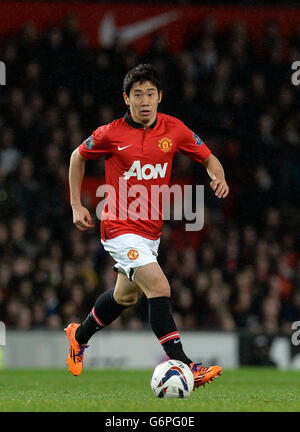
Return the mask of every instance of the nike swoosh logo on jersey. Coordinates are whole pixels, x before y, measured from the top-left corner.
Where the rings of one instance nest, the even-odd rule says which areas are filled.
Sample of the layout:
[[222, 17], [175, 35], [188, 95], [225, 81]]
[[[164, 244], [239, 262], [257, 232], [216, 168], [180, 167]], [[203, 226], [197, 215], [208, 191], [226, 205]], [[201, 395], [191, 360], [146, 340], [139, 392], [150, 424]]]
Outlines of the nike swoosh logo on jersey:
[[121, 151], [131, 146], [132, 145], [128, 145], [124, 147], [122, 147], [118, 146], [118, 150]]
[[174, 339], [174, 344], [176, 344], [180, 342], [180, 339], [176, 339], [175, 341]]
[[116, 26], [114, 14], [110, 13], [106, 14], [99, 26], [98, 35], [100, 43], [105, 47], [110, 47], [114, 43], [116, 36], [123, 43], [129, 44], [142, 37], [157, 30], [162, 27], [175, 21], [180, 17], [180, 13], [176, 11], [171, 11], [173, 12], [165, 13], [124, 26]]

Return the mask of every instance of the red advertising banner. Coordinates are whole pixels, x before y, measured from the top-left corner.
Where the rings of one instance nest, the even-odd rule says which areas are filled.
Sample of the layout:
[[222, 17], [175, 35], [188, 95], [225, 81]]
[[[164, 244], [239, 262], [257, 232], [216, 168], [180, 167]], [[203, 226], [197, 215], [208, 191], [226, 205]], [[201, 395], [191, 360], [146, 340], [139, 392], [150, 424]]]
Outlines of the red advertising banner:
[[77, 17], [80, 29], [85, 32], [91, 45], [97, 47], [109, 47], [117, 36], [122, 43], [134, 46], [139, 52], [148, 48], [153, 34], [159, 32], [164, 35], [171, 49], [175, 51], [182, 48], [187, 37], [196, 32], [200, 29], [204, 18], [211, 17], [215, 20], [216, 30], [222, 30], [238, 21], [246, 22], [250, 37], [254, 38], [262, 34], [265, 24], [271, 21], [277, 22], [282, 36], [287, 36], [300, 24], [300, 8], [238, 7], [186, 6], [151, 6], [140, 3], [120, 4], [90, 4], [86, 3], [80, 4], [62, 3], [12, 2], [1, 2], [0, 13], [0, 33], [15, 33], [27, 22], [32, 22], [39, 30], [50, 26], [61, 25], [67, 14], [72, 14]]

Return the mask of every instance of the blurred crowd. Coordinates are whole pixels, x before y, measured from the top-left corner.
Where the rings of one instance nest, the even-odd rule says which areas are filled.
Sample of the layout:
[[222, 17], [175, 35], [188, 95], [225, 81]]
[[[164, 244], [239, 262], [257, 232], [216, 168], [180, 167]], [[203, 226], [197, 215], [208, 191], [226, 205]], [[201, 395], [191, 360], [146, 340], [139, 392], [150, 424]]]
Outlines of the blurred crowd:
[[[41, 33], [29, 23], [18, 34], [2, 36], [0, 40], [1, 58], [7, 69], [7, 85], [0, 88], [0, 318], [9, 328], [26, 329], [60, 329], [70, 322], [83, 320], [100, 294], [114, 285], [117, 276], [112, 269], [113, 261], [103, 249], [99, 239], [99, 220], [95, 229], [84, 232], [79, 231], [72, 225], [72, 213], [68, 202], [67, 179], [70, 153], [99, 126], [125, 114], [125, 106], [122, 100], [122, 84], [125, 73], [140, 62], [152, 62], [162, 76], [164, 93], [160, 111], [179, 117], [206, 142], [224, 166], [231, 193], [225, 201], [217, 200], [209, 187], [209, 180], [205, 170], [185, 156], [175, 156], [172, 179], [193, 179], [195, 183], [205, 185], [205, 225], [200, 232], [185, 232], [183, 223], [178, 221], [165, 222], [160, 248], [159, 260], [171, 285], [175, 320], [180, 329], [254, 330], [272, 333], [289, 332], [292, 322], [300, 318], [299, 202], [300, 196], [300, 90], [291, 84], [291, 62], [300, 59], [300, 26], [288, 40], [283, 38], [274, 22], [267, 23], [262, 39], [254, 41], [249, 38], [246, 24], [239, 22], [222, 33], [216, 31], [213, 17], [207, 17], [191, 35], [184, 49], [176, 54], [170, 50], [165, 39], [159, 34], [155, 34], [149, 49], [143, 56], [118, 41], [109, 49], [91, 49], [74, 16], [67, 16], [62, 27], [52, 27]], [[148, 328], [147, 300], [143, 296], [135, 307], [124, 311], [111, 327], [137, 329]], [[104, 175], [104, 159], [87, 163], [86, 175]]]

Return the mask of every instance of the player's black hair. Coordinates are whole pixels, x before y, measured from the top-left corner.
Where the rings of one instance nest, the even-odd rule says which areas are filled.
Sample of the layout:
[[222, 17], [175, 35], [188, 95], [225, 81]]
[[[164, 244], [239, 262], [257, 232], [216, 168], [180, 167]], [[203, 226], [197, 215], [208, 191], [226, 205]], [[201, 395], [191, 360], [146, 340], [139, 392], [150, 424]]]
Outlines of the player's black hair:
[[140, 64], [129, 71], [126, 75], [124, 79], [123, 86], [123, 91], [128, 97], [132, 87], [134, 83], [138, 82], [142, 83], [146, 81], [150, 82], [157, 87], [159, 93], [161, 90], [161, 83], [160, 78], [157, 72], [151, 64]]

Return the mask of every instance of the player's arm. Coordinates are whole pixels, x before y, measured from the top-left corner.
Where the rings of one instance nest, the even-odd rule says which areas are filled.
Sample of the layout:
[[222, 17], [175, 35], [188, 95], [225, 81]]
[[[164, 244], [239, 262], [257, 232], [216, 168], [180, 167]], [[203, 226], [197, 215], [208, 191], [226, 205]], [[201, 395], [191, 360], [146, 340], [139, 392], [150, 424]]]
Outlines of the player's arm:
[[208, 158], [202, 162], [206, 169], [208, 174], [212, 180], [210, 183], [211, 188], [215, 191], [215, 195], [219, 198], [224, 198], [228, 196], [229, 192], [229, 188], [226, 181], [223, 167], [217, 157], [211, 154]]
[[224, 198], [228, 196], [229, 192], [229, 188], [226, 182], [223, 168], [219, 160], [212, 154], [210, 150], [198, 135], [196, 134], [182, 123], [177, 121], [178, 143], [177, 151], [188, 156], [195, 161], [204, 165], [208, 174], [212, 180], [210, 183], [211, 188], [215, 191], [215, 195], [220, 198]]
[[69, 172], [70, 199], [70, 203], [72, 208], [73, 214], [73, 222], [79, 230], [84, 231], [94, 226], [89, 210], [82, 206], [81, 199], [81, 189], [82, 181], [84, 176], [85, 168], [85, 159], [81, 155], [78, 148], [73, 151], [70, 159]]
[[94, 131], [91, 136], [84, 140], [78, 148], [73, 151], [70, 161], [69, 173], [70, 195], [70, 199], [73, 212], [73, 222], [77, 228], [83, 231], [94, 226], [90, 213], [86, 208], [82, 206], [81, 199], [81, 186], [85, 171], [85, 162], [90, 159], [94, 160], [102, 156], [109, 157], [112, 152], [112, 145], [108, 135], [109, 125], [103, 125]]

